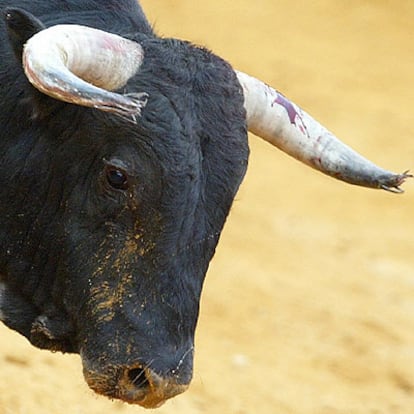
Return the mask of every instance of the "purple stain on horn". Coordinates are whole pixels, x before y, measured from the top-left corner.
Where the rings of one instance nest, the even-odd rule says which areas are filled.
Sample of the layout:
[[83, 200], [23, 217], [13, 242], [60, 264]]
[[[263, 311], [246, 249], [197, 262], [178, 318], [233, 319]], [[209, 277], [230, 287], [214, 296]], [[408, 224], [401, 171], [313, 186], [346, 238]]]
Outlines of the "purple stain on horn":
[[288, 100], [284, 95], [276, 91], [277, 97], [272, 103], [272, 107], [275, 103], [281, 105], [286, 111], [288, 115], [291, 124], [298, 128], [304, 135], [309, 136], [308, 132], [301, 115], [295, 107], [293, 103]]
[[272, 104], [272, 106], [276, 103], [282, 106], [286, 109], [291, 124], [296, 125], [296, 117], [300, 117], [298, 113], [293, 105], [288, 99], [278, 92], [277, 93], [277, 97]]

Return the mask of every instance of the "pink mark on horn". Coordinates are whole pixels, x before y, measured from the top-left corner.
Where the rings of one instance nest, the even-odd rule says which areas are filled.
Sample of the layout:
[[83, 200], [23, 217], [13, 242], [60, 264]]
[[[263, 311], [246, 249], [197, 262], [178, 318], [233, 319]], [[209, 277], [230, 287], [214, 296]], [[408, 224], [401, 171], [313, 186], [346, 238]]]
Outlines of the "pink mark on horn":
[[281, 105], [286, 111], [289, 118], [291, 124], [298, 128], [304, 135], [309, 136], [307, 129], [300, 113], [292, 103], [284, 96], [280, 92], [276, 92], [278, 97], [273, 101], [272, 106], [275, 104]]
[[116, 52], [125, 52], [125, 48], [126, 50], [125, 44], [118, 39], [114, 38], [111, 36], [107, 36], [103, 35], [100, 40], [105, 49], [110, 50]]
[[272, 104], [272, 106], [276, 103], [282, 106], [286, 109], [291, 124], [295, 125], [296, 123], [296, 117], [299, 117], [299, 115], [292, 103], [286, 98], [281, 94], [277, 91], [277, 97]]

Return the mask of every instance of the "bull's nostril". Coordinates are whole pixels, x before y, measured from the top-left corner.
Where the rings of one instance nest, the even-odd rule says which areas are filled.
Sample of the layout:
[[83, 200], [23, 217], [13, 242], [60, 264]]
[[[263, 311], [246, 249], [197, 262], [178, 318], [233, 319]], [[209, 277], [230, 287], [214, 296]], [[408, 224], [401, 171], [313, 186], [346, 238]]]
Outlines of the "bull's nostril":
[[177, 376], [162, 376], [147, 366], [141, 366], [138, 364], [128, 367], [124, 366], [111, 368], [106, 371], [102, 372], [84, 369], [85, 378], [92, 389], [98, 393], [108, 396], [112, 398], [117, 398], [129, 403], [138, 404], [146, 408], [156, 408], [162, 405], [166, 400], [175, 396], [185, 391], [188, 387], [188, 383], [184, 384], [177, 383]]
[[147, 377], [145, 370], [141, 368], [134, 368], [128, 371], [128, 378], [131, 384], [132, 384], [138, 389], [142, 389], [147, 388], [150, 384], [150, 383]]

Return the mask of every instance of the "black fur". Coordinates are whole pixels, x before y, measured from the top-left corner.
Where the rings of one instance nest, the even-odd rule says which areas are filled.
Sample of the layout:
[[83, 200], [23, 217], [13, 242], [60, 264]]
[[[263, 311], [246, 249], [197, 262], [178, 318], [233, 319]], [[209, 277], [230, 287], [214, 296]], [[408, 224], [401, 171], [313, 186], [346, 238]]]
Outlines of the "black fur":
[[[159, 375], [169, 376], [174, 367], [180, 366], [180, 381], [187, 383], [191, 376], [191, 358], [179, 364], [184, 352], [192, 347], [203, 280], [234, 197], [247, 167], [248, 149], [242, 91], [233, 70], [226, 62], [204, 49], [179, 40], [159, 38], [154, 34], [136, 0], [48, 0], [0, 0], [4, 18], [0, 25], [0, 243], [0, 282], [5, 285], [0, 298], [0, 314], [7, 325], [23, 334], [36, 346], [66, 352], [80, 352], [88, 369], [101, 372], [121, 366], [150, 364]], [[37, 30], [60, 23], [83, 24], [118, 34], [140, 42], [145, 52], [144, 64], [122, 92], [147, 92], [150, 98], [136, 125], [114, 115], [57, 101], [34, 90], [24, 75], [20, 62], [23, 44]], [[125, 190], [112, 188], [106, 176], [119, 167], [128, 178], [129, 187]]]

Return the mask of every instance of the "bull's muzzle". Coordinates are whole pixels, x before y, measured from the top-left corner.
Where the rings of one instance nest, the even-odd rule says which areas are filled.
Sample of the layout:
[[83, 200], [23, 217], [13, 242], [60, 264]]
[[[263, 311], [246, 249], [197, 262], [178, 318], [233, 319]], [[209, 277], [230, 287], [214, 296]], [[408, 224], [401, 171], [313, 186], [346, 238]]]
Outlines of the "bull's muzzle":
[[182, 383], [178, 375], [173, 374], [168, 377], [163, 377], [159, 375], [150, 368], [138, 365], [136, 366], [105, 370], [105, 374], [84, 369], [84, 374], [86, 381], [91, 389], [98, 393], [111, 398], [116, 398], [128, 403], [137, 404], [146, 408], [156, 408], [160, 406], [167, 400], [185, 391], [189, 387], [190, 378]]

